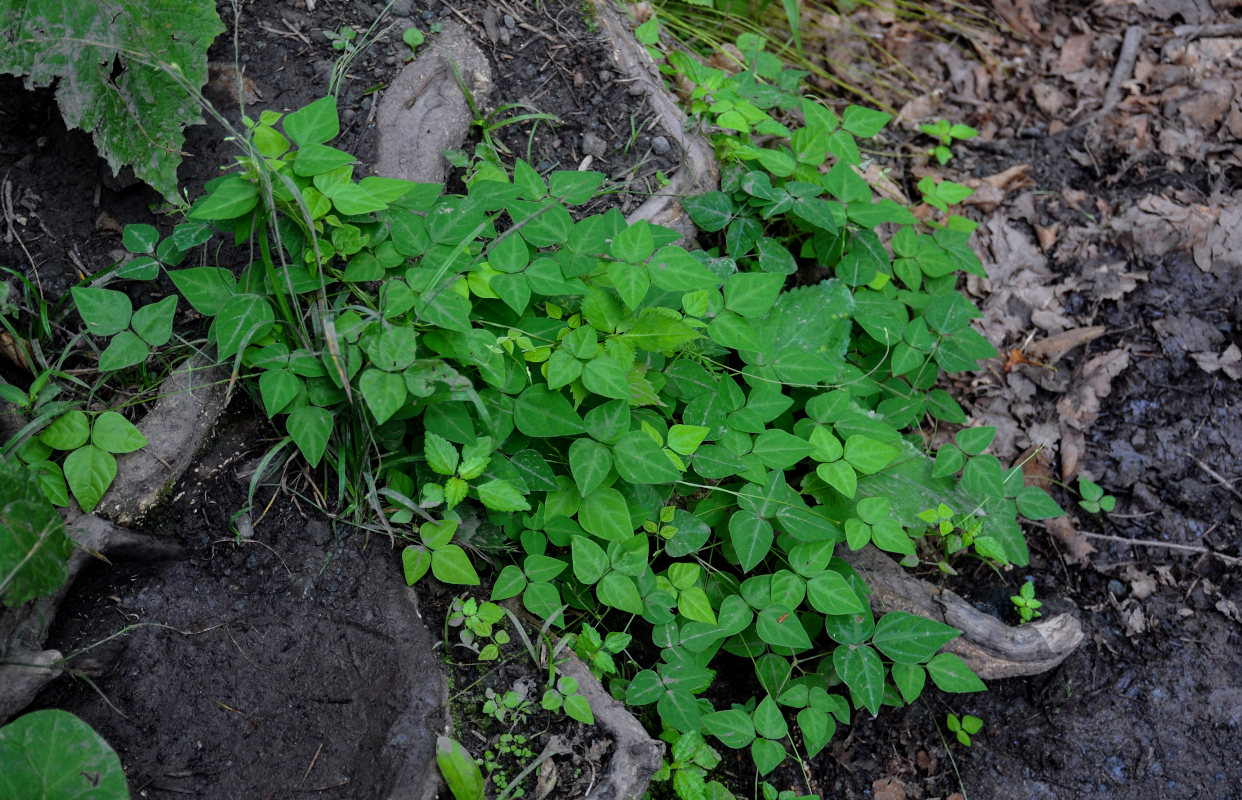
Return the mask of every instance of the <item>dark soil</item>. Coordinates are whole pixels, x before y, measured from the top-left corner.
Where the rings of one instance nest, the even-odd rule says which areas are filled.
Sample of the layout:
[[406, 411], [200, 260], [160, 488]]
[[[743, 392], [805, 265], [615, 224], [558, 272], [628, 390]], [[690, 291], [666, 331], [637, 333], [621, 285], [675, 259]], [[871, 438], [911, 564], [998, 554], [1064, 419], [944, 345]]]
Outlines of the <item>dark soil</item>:
[[[1033, 527], [1031, 567], [1003, 576], [971, 571], [955, 588], [1014, 624], [1006, 598], [1031, 576], [1048, 614], [1078, 608], [1088, 639], [1059, 669], [1035, 678], [997, 681], [985, 695], [930, 695], [906, 711], [887, 709], [875, 720], [858, 718], [809, 766], [810, 787], [794, 769], [771, 777], [778, 788], [845, 798], [1109, 798], [1240, 798], [1242, 705], [1237, 566], [1210, 556], [1158, 546], [1173, 543], [1242, 557], [1238, 457], [1242, 444], [1242, 392], [1237, 381], [1197, 368], [1183, 329], [1155, 323], [1194, 316], [1215, 332], [1215, 348], [1242, 343], [1238, 263], [1206, 273], [1183, 251], [1148, 260], [1123, 235], [1104, 232], [1099, 249], [1149, 276], [1120, 300], [1068, 295], [1064, 302], [1078, 320], [1110, 329], [1061, 368], [1071, 380], [1091, 356], [1125, 345], [1131, 355], [1086, 438], [1082, 470], [1119, 499], [1111, 516], [1075, 512], [1079, 531], [1157, 543], [1142, 547], [1099, 538], [1090, 566], [1068, 564], [1059, 540]], [[373, 756], [405, 732], [408, 713], [433, 713], [432, 690], [399, 684], [402, 663], [432, 650], [453, 592], [423, 596], [430, 639], [409, 615], [413, 607], [394, 580], [399, 562], [390, 544], [324, 521], [304, 499], [314, 494], [306, 476], [290, 471], [274, 503], [265, 495], [254, 508], [255, 538], [238, 540], [233, 516], [247, 504], [237, 469], [265, 446], [266, 430], [240, 402], [215, 447], [180, 485], [168, 512], [151, 530], [176, 536], [191, 553], [184, 563], [96, 565], [82, 578], [48, 645], [71, 651], [98, 642], [135, 623], [145, 624], [90, 649], [72, 662], [92, 683], [61, 679], [38, 702], [72, 709], [98, 728], [121, 755], [135, 793], [216, 797], [381, 796], [398, 767]], [[676, 151], [657, 157], [646, 110], [593, 44], [576, 2], [523, 5], [516, 1], [490, 18], [497, 37], [489, 35], [486, 3], [460, 3], [396, 19], [398, 26], [358, 59], [341, 96], [344, 147], [371, 164], [375, 153], [372, 88], [391, 80], [406, 54], [401, 28], [466, 17], [495, 66], [501, 104], [524, 102], [563, 121], [558, 129], [513, 124], [497, 133], [510, 150], [543, 169], [578, 168], [587, 132], [604, 139], [606, 150], [590, 167], [636, 183], [633, 196], [652, 190], [655, 171], [676, 169]], [[27, 273], [51, 299], [120, 257], [120, 224], [164, 221], [149, 190], [110, 177], [85, 134], [65, 131], [48, 92], [29, 93], [8, 78], [0, 81], [0, 172], [16, 215], [0, 241], [0, 263]], [[1085, 130], [1022, 137], [1026, 110], [998, 117], [999, 134], [986, 143], [955, 148], [957, 180], [1029, 162], [1037, 190], [1090, 192], [1116, 215], [1151, 191], [1236, 192], [1228, 171], [1170, 170], [1156, 160], [1096, 146], [1094, 164], [1067, 155], [1085, 147]], [[241, 60], [260, 100], [247, 110], [296, 108], [323, 94], [335, 52], [322, 32], [371, 24], [375, 11], [352, 0], [319, 0], [312, 14], [272, 0], [243, 5]], [[454, 691], [478, 692], [545, 680], [516, 642], [496, 670], [454, 658]], [[191, 128], [182, 180], [192, 196], [232, 155], [217, 127]], [[579, 766], [563, 772], [553, 798], [581, 796], [606, 756], [607, 744], [575, 739]], [[1080, 226], [1100, 209], [1074, 207], [1053, 197], [1042, 199], [1024, 226]], [[948, 711], [978, 715], [986, 724], [969, 749], [953, 742], [943, 725]], [[984, 412], [989, 391], [1004, 383], [999, 360], [962, 391], [972, 411]], [[504, 731], [459, 719], [462, 742], [479, 754]], [[752, 792], [744, 754], [729, 753], [721, 769], [742, 796]], [[1059, 393], [1040, 387], [1030, 399], [1031, 416], [1056, 421]], [[427, 766], [429, 742], [409, 740], [410, 760]], [[232, 63], [231, 39], [222, 36], [211, 58]], [[551, 734], [549, 717], [536, 717], [531, 729]], [[1063, 507], [1074, 508], [1074, 496], [1055, 489]], [[1052, 265], [1060, 274], [1089, 263]]]

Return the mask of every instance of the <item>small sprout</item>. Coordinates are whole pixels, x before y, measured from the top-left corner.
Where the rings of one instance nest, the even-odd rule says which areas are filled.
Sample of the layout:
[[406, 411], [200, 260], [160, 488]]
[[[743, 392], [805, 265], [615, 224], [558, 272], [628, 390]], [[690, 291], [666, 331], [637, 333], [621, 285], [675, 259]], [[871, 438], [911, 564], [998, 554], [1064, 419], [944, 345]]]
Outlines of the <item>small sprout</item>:
[[1039, 609], [1043, 603], [1035, 598], [1035, 590], [1033, 582], [1029, 581], [1022, 586], [1018, 595], [1011, 596], [1011, 600], [1019, 614], [1022, 622], [1029, 622], [1033, 618], [1043, 616]]
[[955, 734], [958, 741], [965, 746], [969, 747], [972, 743], [972, 735], [976, 734], [981, 730], [983, 722], [980, 718], [970, 715], [964, 715], [960, 718], [952, 713], [948, 713], [946, 721], [948, 729]]
[[1114, 510], [1116, 502], [1115, 496], [1105, 494], [1103, 489], [1099, 485], [1084, 477], [1079, 478], [1079, 492], [1082, 498], [1079, 502], [1080, 506], [1089, 513], [1110, 513]]
[[918, 126], [919, 131], [938, 140], [940, 143], [927, 152], [935, 157], [940, 165], [945, 165], [952, 157], [950, 146], [954, 140], [963, 140], [972, 138], [978, 135], [978, 130], [963, 124], [952, 124], [943, 118], [934, 123], [929, 123]]

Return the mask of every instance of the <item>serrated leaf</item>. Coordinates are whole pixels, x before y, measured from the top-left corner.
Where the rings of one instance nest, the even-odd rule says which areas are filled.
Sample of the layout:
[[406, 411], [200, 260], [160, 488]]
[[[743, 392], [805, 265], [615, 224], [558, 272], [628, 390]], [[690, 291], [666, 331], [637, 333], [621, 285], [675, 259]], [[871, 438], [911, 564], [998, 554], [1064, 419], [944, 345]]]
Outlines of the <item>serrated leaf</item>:
[[435, 472], [441, 475], [450, 476], [454, 475], [459, 463], [460, 455], [456, 447], [445, 438], [434, 433], [426, 432], [424, 439], [424, 456], [429, 467]]
[[484, 506], [492, 510], [503, 512], [513, 512], [530, 510], [531, 506], [524, 496], [513, 484], [503, 480], [493, 480], [477, 487], [478, 497]]

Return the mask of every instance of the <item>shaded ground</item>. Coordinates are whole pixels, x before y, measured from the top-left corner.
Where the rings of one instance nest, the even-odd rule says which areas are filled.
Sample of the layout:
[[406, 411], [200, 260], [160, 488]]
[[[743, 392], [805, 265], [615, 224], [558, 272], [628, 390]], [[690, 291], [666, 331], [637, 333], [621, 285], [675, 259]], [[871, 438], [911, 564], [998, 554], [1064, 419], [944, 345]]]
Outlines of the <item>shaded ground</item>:
[[[813, 789], [826, 797], [1125, 798], [1237, 798], [1242, 775], [1236, 756], [1242, 713], [1237, 564], [1198, 551], [1242, 557], [1238, 457], [1242, 434], [1237, 348], [1242, 344], [1238, 136], [1242, 135], [1238, 9], [1201, 2], [1072, 6], [1007, 0], [995, 6], [1014, 29], [936, 43], [876, 10], [863, 9], [850, 18], [939, 91], [892, 98], [910, 124], [945, 116], [982, 130], [943, 170], [920, 155], [930, 143], [911, 132], [888, 143], [912, 157], [898, 163], [896, 187], [909, 189], [926, 170], [977, 186], [978, 244], [992, 280], [969, 285], [985, 312], [984, 331], [1005, 356], [956, 386], [977, 423], [998, 426], [997, 455], [1011, 462], [1031, 455], [1027, 479], [1069, 484], [1087, 475], [1119, 499], [1113, 515], [1075, 513], [1072, 522], [1031, 531], [1032, 564], [1024, 575], [966, 571], [957, 589], [1014, 624], [1008, 597], [1030, 575], [1049, 614], [1078, 606], [1088, 641], [1056, 671], [1035, 679], [998, 681], [985, 696], [931, 697], [923, 704], [846, 728], [810, 768]], [[232, 474], [258, 435], [243, 444], [227, 438], [156, 529], [177, 532], [194, 554], [185, 564], [95, 570], [56, 634], [61, 645], [96, 641], [137, 619], [162, 621], [190, 634], [146, 627], [85, 654], [83, 665], [127, 721], [84, 686], [60, 685], [41, 702], [74, 707], [121, 751], [135, 790], [174, 792], [192, 787], [210, 796], [265, 797], [328, 787], [339, 796], [373, 796], [393, 767], [361, 763], [399, 719], [401, 705], [385, 700], [396, 665], [431, 646], [401, 624], [392, 584], [367, 579], [397, 565], [387, 542], [364, 543], [305, 515], [306, 504], [280, 498], [258, 525], [255, 542], [236, 545], [228, 526], [245, 499]], [[413, 14], [359, 61], [343, 94], [343, 146], [369, 162], [374, 154], [371, 87], [392, 77], [404, 56], [400, 28], [465, 17], [519, 99], [566, 122], [555, 135], [512, 125], [500, 135], [541, 168], [578, 167], [587, 132], [606, 143], [592, 169], [648, 177], [672, 164], [659, 160], [641, 101], [583, 41], [578, 5], [527, 7], [516, 1], [487, 20], [483, 4]], [[119, 247], [118, 222], [149, 221], [150, 194], [104, 176], [85, 136], [61, 136], [55, 105], [5, 82], [0, 154], [13, 222], [51, 297], [104, 265]], [[370, 24], [357, 3], [319, 0], [313, 13], [276, 1], [247, 4], [243, 55], [259, 107], [295, 108], [323, 93], [334, 52], [322, 31]], [[198, 128], [187, 146], [198, 154], [182, 174], [192, 194], [228, 156], [218, 134]], [[946, 746], [939, 731], [948, 710], [985, 719], [974, 747]], [[1131, 64], [1108, 95], [1128, 27], [1144, 30]], [[3, 264], [21, 265], [27, 258], [11, 234], [0, 246]], [[479, 685], [512, 686], [523, 678], [502, 670]], [[749, 779], [736, 761], [724, 771], [746, 795]], [[800, 775], [780, 773], [777, 787], [806, 791]], [[567, 779], [551, 797], [578, 797], [584, 785]], [[297, 609], [307, 628], [293, 631], [289, 609]], [[376, 699], [352, 703], [364, 685]], [[1053, 486], [1065, 508], [1076, 497]], [[233, 59], [223, 41], [212, 58]], [[583, 744], [586, 765], [600, 756]]]

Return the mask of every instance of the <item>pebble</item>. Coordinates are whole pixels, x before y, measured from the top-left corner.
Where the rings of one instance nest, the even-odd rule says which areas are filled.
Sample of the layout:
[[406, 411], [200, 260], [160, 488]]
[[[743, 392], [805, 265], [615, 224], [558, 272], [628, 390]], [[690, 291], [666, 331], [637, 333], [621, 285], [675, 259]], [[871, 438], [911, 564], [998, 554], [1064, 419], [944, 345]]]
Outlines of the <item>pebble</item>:
[[672, 148], [668, 140], [665, 136], [657, 136], [651, 139], [651, 147], [653, 152], [658, 155], [662, 155], [668, 152]]
[[1124, 598], [1126, 594], [1126, 588], [1124, 584], [1115, 579], [1108, 580], [1107, 587], [1109, 592], [1119, 599]]
[[627, 93], [631, 96], [639, 96], [644, 94], [645, 90], [641, 83], [637, 81], [633, 81], [627, 88]]
[[600, 70], [597, 74], [598, 80], [602, 83], [608, 83], [612, 81], [613, 77], [611, 71], [607, 70]]
[[607, 146], [605, 141], [597, 135], [591, 132], [589, 132], [583, 135], [582, 144], [582, 149], [585, 154], [598, 158], [603, 157]]
[[420, 18], [425, 22], [432, 22], [435, 18], [435, 13], [429, 10], [425, 10], [420, 13]]
[[392, 15], [398, 17], [410, 17], [413, 11], [413, 0], [392, 0], [389, 10]]
[[507, 13], [503, 15], [502, 21], [504, 26], [512, 30], [516, 28], [516, 22], [515, 18], [511, 15]]
[[591, 97], [590, 101], [592, 105], [600, 105], [604, 99], [601, 93], [597, 92]]

